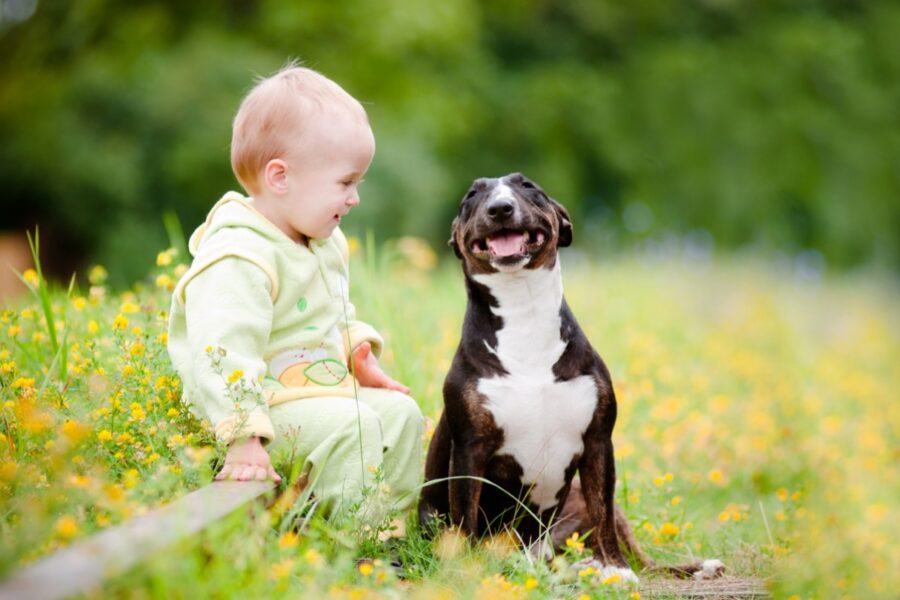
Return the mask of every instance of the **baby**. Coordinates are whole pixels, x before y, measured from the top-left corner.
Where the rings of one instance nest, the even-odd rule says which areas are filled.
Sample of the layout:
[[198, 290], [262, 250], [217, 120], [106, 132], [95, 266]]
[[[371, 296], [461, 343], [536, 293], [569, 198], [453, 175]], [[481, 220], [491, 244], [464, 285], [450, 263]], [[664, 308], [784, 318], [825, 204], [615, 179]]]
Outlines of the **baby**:
[[307, 473], [317, 499], [330, 510], [358, 500], [380, 470], [394, 508], [405, 509], [413, 503], [419, 482], [423, 417], [407, 388], [384, 373], [377, 362], [384, 342], [372, 327], [357, 320], [348, 296], [348, 244], [338, 224], [360, 201], [358, 188], [374, 156], [375, 142], [364, 107], [337, 84], [311, 69], [291, 65], [257, 84], [243, 100], [234, 121], [231, 149], [232, 168], [249, 197], [233, 192], [226, 193], [189, 240], [193, 263], [174, 290], [169, 327], [169, 352], [184, 384], [184, 399], [196, 414], [212, 423], [217, 439], [229, 445], [224, 464], [216, 479], [281, 481], [272, 464], [290, 461]]

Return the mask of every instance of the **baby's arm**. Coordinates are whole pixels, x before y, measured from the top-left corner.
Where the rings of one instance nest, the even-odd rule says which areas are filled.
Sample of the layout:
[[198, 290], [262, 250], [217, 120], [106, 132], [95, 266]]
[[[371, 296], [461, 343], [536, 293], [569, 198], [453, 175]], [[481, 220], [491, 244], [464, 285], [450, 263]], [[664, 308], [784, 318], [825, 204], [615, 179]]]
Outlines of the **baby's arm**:
[[197, 385], [189, 399], [212, 424], [218, 440], [228, 444], [225, 465], [215, 479], [251, 480], [271, 478], [280, 481], [262, 444], [275, 436], [268, 414], [268, 407], [259, 383], [268, 368], [262, 357], [272, 326], [272, 304], [268, 277], [260, 268], [240, 258], [225, 258], [213, 264], [189, 282], [185, 291], [187, 336], [192, 358], [192, 368]]
[[279, 483], [282, 479], [273, 468], [270, 458], [259, 437], [251, 437], [232, 441], [226, 454], [224, 466], [216, 476], [215, 480], [224, 480], [228, 479], [244, 481], [253, 480], [265, 480], [270, 478]]

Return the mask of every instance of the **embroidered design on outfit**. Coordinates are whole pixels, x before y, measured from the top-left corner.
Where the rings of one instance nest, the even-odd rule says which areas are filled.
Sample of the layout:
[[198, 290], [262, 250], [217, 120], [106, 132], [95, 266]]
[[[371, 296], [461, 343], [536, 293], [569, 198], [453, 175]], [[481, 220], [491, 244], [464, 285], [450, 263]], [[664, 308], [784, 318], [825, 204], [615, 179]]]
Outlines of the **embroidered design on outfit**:
[[303, 373], [309, 381], [318, 385], [325, 386], [336, 386], [341, 384], [347, 376], [348, 370], [344, 364], [337, 360], [331, 358], [327, 358], [314, 362], [304, 369]]

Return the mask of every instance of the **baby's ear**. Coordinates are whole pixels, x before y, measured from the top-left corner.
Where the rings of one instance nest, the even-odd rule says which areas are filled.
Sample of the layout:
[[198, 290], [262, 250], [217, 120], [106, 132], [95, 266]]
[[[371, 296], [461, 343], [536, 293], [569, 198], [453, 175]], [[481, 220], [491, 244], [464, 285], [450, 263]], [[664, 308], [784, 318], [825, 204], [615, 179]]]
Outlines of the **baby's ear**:
[[273, 192], [277, 194], [282, 194], [286, 192], [288, 187], [287, 174], [287, 165], [282, 159], [271, 159], [265, 166], [263, 172], [263, 177], [265, 185]]
[[454, 252], [459, 259], [463, 259], [463, 256], [458, 243], [456, 240], [459, 224], [459, 218], [455, 217], [452, 223], [451, 230], [451, 236], [448, 241], [448, 245], [454, 250]]

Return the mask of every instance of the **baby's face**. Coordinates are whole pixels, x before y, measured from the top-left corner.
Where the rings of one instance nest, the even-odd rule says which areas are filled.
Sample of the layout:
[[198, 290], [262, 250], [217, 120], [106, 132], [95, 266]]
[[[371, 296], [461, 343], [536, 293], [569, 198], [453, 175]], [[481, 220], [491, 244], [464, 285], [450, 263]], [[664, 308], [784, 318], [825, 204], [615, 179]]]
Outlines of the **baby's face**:
[[329, 237], [345, 215], [360, 202], [358, 187], [374, 156], [375, 144], [373, 133], [362, 117], [347, 110], [331, 110], [321, 114], [286, 155], [288, 190], [283, 207], [282, 221], [288, 229], [287, 234], [294, 239]]

